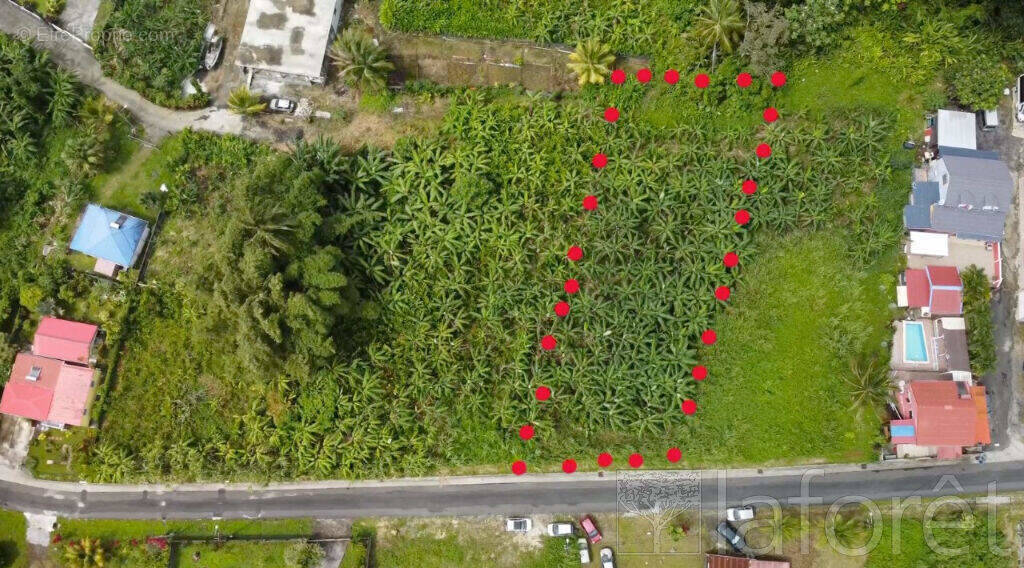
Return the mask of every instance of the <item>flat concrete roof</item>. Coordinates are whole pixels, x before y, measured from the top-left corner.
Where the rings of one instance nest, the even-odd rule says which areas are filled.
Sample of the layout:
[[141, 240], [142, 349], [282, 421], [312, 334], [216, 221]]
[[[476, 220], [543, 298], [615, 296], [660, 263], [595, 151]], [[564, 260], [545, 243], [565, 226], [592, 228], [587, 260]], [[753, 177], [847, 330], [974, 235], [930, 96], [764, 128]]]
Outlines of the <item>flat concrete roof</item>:
[[336, 9], [343, 0], [251, 0], [235, 63], [240, 66], [286, 74], [298, 75], [310, 78], [322, 78], [324, 65]]
[[941, 109], [937, 113], [937, 134], [938, 146], [943, 146], [976, 150], [976, 119], [973, 113]]

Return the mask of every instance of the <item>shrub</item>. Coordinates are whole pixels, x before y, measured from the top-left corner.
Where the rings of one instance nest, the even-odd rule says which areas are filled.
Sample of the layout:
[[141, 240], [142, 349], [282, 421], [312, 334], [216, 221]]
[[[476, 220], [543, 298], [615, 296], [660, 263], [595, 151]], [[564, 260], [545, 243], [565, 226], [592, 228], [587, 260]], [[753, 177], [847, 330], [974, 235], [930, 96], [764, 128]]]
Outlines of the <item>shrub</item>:
[[748, 18], [748, 22], [743, 41], [738, 52], [749, 60], [751, 72], [760, 75], [765, 75], [781, 67], [781, 50], [789, 42], [789, 22], [780, 8], [776, 7], [769, 7], [762, 3], [748, 1], [745, 6]]
[[569, 62], [567, 66], [578, 78], [579, 85], [584, 86], [588, 84], [599, 84], [604, 82], [605, 78], [610, 72], [610, 66], [615, 62], [615, 56], [610, 51], [608, 47], [595, 38], [591, 38], [577, 45], [575, 51], [569, 55]]
[[973, 266], [961, 273], [964, 289], [964, 311], [967, 327], [968, 350], [971, 362], [971, 372], [980, 377], [995, 369], [997, 359], [995, 349], [994, 326], [992, 319], [991, 290], [988, 278], [979, 268]]
[[229, 109], [234, 113], [246, 116], [250, 116], [258, 114], [262, 112], [266, 109], [266, 103], [262, 102], [259, 96], [253, 93], [246, 86], [239, 86], [230, 93], [228, 100]]
[[1010, 74], [1004, 65], [995, 57], [989, 56], [979, 58], [967, 57], [951, 69], [947, 74], [954, 96], [963, 107], [979, 110], [995, 108], [998, 104], [1002, 88], [1010, 81]]
[[348, 84], [356, 89], [378, 91], [385, 87], [388, 75], [395, 67], [387, 59], [387, 55], [383, 47], [377, 44], [369, 33], [355, 28], [350, 28], [335, 40], [328, 54], [337, 67], [340, 77]]

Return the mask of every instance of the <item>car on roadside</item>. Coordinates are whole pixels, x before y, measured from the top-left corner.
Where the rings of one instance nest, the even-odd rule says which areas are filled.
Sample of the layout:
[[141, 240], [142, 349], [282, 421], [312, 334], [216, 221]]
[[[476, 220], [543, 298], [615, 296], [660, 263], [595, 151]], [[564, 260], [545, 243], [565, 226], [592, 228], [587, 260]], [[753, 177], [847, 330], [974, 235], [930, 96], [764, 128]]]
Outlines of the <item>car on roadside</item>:
[[547, 526], [547, 535], [554, 537], [563, 537], [572, 536], [574, 533], [574, 525], [570, 522], [555, 522], [557, 523], [552, 523]]
[[610, 548], [605, 547], [600, 550], [600, 556], [601, 568], [615, 568], [615, 564], [613, 552]]
[[741, 535], [727, 522], [723, 520], [716, 528], [716, 532], [724, 539], [728, 542], [728, 544], [738, 552], [746, 554], [748, 550], [747, 545], [742, 535]]
[[591, 517], [588, 515], [580, 518], [580, 524], [584, 533], [591, 544], [597, 544], [602, 540], [602, 536], [595, 523]]
[[739, 522], [753, 519], [755, 515], [755, 509], [750, 506], [744, 506], [740, 507], [734, 507], [726, 509], [726, 520], [733, 522]]
[[579, 552], [581, 564], [589, 564], [591, 560], [588, 543], [586, 538], [582, 538], [582, 537], [577, 540], [577, 544]]
[[284, 113], [290, 113], [294, 111], [297, 105], [294, 101], [287, 99], [279, 98], [275, 98], [271, 100], [268, 108], [273, 112]]
[[528, 532], [532, 529], [532, 520], [528, 518], [518, 517], [513, 517], [505, 519], [505, 532], [525, 533]]

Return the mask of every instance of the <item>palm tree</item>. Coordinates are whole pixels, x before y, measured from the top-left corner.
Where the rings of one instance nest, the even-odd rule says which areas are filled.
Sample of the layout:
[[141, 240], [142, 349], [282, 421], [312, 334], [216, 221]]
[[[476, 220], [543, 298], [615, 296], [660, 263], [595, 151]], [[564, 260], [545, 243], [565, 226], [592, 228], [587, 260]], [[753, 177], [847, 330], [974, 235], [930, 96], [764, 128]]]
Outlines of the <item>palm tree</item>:
[[103, 568], [105, 565], [105, 552], [99, 539], [92, 539], [87, 537], [77, 541], [70, 541], [65, 547], [63, 557], [65, 566], [76, 568]]
[[295, 224], [294, 220], [284, 207], [278, 202], [261, 201], [255, 202], [245, 202], [239, 214], [239, 221], [248, 235], [248, 241], [253, 242], [275, 253], [280, 253], [289, 249], [290, 245], [287, 234], [295, 230]]
[[575, 51], [568, 56], [570, 61], [566, 66], [578, 76], [578, 81], [581, 86], [591, 83], [600, 84], [604, 82], [605, 78], [610, 72], [610, 66], [615, 62], [615, 56], [608, 47], [595, 38], [591, 38], [578, 44]]
[[862, 366], [857, 360], [850, 360], [851, 376], [845, 380], [851, 387], [851, 394], [853, 401], [853, 406], [860, 412], [866, 409], [876, 409], [888, 402], [891, 396], [892, 385], [884, 367], [879, 367], [876, 359], [872, 359], [866, 366]]
[[245, 85], [232, 90], [228, 99], [228, 104], [231, 111], [242, 115], [249, 116], [258, 114], [264, 111], [267, 104], [261, 101], [259, 96], [254, 94]]
[[745, 30], [745, 26], [737, 0], [708, 0], [708, 4], [702, 7], [696, 19], [692, 33], [693, 37], [706, 47], [712, 49], [712, 68], [714, 68], [719, 48], [726, 53], [731, 53], [738, 45]]
[[380, 90], [386, 85], [387, 75], [395, 68], [387, 59], [387, 55], [384, 49], [375, 42], [372, 36], [365, 31], [353, 28], [349, 28], [339, 37], [332, 44], [329, 55], [338, 68], [339, 74], [349, 85], [359, 90]]

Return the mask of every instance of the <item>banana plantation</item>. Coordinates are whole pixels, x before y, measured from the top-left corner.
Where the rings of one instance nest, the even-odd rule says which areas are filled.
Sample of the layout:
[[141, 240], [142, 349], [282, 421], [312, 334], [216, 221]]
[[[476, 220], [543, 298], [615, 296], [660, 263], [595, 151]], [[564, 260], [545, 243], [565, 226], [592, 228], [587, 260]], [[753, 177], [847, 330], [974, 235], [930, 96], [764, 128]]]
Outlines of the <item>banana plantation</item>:
[[[134, 319], [122, 367], [92, 459], [95, 479], [372, 477], [458, 471], [506, 471], [511, 460], [527, 459], [535, 472], [573, 456], [588, 465], [599, 451], [661, 453], [670, 442], [687, 450], [702, 422], [679, 411], [680, 402], [696, 395], [691, 369], [702, 357], [700, 334], [723, 315], [714, 288], [757, 286], [743, 280], [743, 267], [761, 256], [764, 237], [826, 229], [843, 237], [851, 264], [866, 265], [895, 246], [901, 232], [899, 209], [891, 206], [893, 117], [881, 115], [833, 116], [827, 124], [791, 114], [772, 124], [722, 120], [713, 107], [668, 127], [646, 120], [643, 94], [605, 87], [568, 100], [490, 90], [457, 93], [436, 136], [403, 139], [389, 152], [369, 148], [350, 156], [325, 139], [299, 144], [287, 155], [242, 140], [186, 133], [166, 143], [163, 175], [174, 181], [169, 220]], [[610, 125], [600, 118], [605, 105], [615, 103], [627, 119]], [[525, 423], [536, 425], [537, 437], [525, 443], [515, 433]], [[752, 150], [761, 141], [773, 145], [772, 158], [760, 161]], [[543, 352], [538, 341], [549, 332], [559, 339], [557, 350]], [[598, 151], [610, 156], [607, 168], [592, 169], [589, 158]], [[551, 387], [553, 398], [539, 405], [532, 393], [540, 385]], [[569, 317], [558, 318], [551, 309], [558, 300], [571, 301]], [[564, 256], [570, 244], [583, 247], [583, 259], [572, 264]], [[739, 253], [739, 267], [726, 270], [721, 259], [729, 250]], [[751, 223], [740, 227], [732, 216], [741, 207], [753, 213]], [[600, 199], [597, 211], [584, 211], [580, 201], [591, 193]], [[579, 280], [579, 292], [569, 297], [561, 288], [569, 277]], [[759, 183], [753, 196], [739, 190], [746, 177]], [[741, 377], [721, 377], [712, 372], [706, 388]]]

